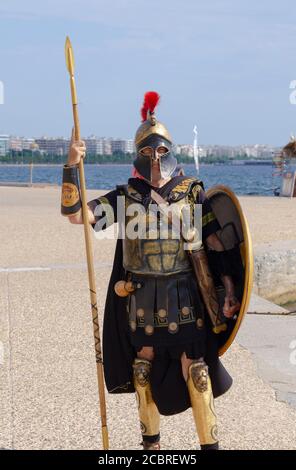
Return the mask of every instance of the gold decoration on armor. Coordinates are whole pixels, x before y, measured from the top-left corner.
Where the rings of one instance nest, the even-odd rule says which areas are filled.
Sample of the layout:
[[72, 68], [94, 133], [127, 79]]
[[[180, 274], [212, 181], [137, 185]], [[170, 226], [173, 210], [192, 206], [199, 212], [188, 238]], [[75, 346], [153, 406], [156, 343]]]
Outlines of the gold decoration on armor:
[[134, 283], [130, 281], [120, 280], [115, 283], [114, 288], [116, 294], [121, 297], [126, 297], [137, 288], [141, 287], [139, 286]]
[[190, 314], [190, 308], [185, 306], [186, 307], [184, 307], [181, 309], [182, 315], [187, 316]]
[[[174, 187], [171, 193], [171, 195], [172, 199], [176, 199], [181, 196], [180, 195], [182, 192], [182, 194], [186, 194], [189, 188], [193, 182], [196, 182], [196, 179], [194, 177], [190, 177], [183, 180], [177, 185]], [[200, 186], [197, 186], [197, 188], [200, 188]]]
[[174, 333], [178, 331], [178, 324], [175, 322], [170, 322], [168, 327], [169, 331]]
[[137, 316], [140, 318], [143, 318], [145, 314], [145, 312], [143, 308], [138, 308], [136, 314], [137, 312]]
[[214, 407], [214, 400], [212, 391], [211, 382], [208, 371], [208, 367], [204, 361], [205, 360], [196, 360], [189, 366], [189, 374], [187, 382], [187, 385], [189, 393], [197, 432], [201, 445], [209, 444], [213, 444], [218, 441], [217, 432], [216, 415]]
[[133, 366], [134, 372], [134, 376], [136, 383], [142, 387], [144, 387], [148, 384], [151, 368], [151, 362], [147, 360], [143, 359], [135, 359], [134, 365]]
[[191, 373], [192, 380], [195, 387], [198, 392], [202, 393], [208, 390], [208, 368], [204, 362], [196, 362], [192, 368]]
[[166, 318], [167, 316], [167, 311], [164, 309], [159, 309], [158, 312], [159, 317], [162, 319]]
[[151, 362], [144, 359], [136, 358], [133, 365], [134, 375], [134, 384], [137, 396], [139, 417], [141, 423], [142, 433], [149, 436], [153, 436], [159, 434], [160, 416], [158, 410], [153, 400], [151, 391], [150, 380], [149, 382], [151, 367]]
[[154, 327], [152, 325], [149, 325], [145, 326], [145, 333], [148, 335], [152, 335], [154, 332]]
[[78, 189], [76, 185], [72, 183], [64, 182], [62, 185], [62, 206], [67, 207], [71, 207], [75, 205], [79, 200], [80, 198]]
[[[191, 307], [188, 315], [179, 314], [178, 320], [178, 324], [181, 325], [190, 323], [194, 323], [196, 321], [197, 326], [200, 330], [204, 325], [202, 318], [195, 320], [194, 312]], [[170, 328], [168, 320], [168, 314], [165, 309], [161, 309], [154, 314], [154, 328], [157, 327], [157, 328], [161, 327]], [[142, 318], [137, 313], [137, 327], [145, 328], [145, 323], [144, 318], [145, 314]], [[154, 330], [152, 325], [147, 325], [145, 332], [149, 331], [148, 334], [153, 334]], [[176, 331], [175, 327], [176, 323], [171, 321], [172, 328], [170, 329], [171, 333]], [[129, 313], [129, 308], [127, 305], [127, 312]], [[131, 321], [130, 324], [131, 326]]]
[[103, 196], [100, 196], [98, 199], [99, 203], [101, 207], [102, 213], [105, 213], [106, 228], [110, 226], [114, 223], [114, 212], [112, 207], [107, 197]]

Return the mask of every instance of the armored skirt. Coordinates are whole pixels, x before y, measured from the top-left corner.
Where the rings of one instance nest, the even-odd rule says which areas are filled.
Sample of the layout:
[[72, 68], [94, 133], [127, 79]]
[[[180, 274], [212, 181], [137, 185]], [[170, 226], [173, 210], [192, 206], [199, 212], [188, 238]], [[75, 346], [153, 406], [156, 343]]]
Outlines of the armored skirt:
[[168, 355], [174, 359], [179, 359], [184, 351], [189, 359], [197, 359], [205, 355], [206, 349], [205, 307], [198, 291], [193, 271], [189, 271], [170, 275], [157, 276], [129, 273], [129, 277], [138, 287], [127, 299], [127, 310], [129, 326], [129, 339], [136, 353], [146, 346], [153, 347], [155, 356], [163, 356]]

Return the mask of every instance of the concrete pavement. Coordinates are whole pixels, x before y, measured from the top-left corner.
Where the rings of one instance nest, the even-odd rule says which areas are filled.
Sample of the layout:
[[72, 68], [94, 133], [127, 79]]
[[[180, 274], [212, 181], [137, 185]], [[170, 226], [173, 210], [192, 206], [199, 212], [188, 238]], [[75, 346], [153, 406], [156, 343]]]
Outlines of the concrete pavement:
[[283, 316], [271, 315], [247, 315], [242, 328], [237, 337], [237, 342], [250, 351], [257, 365], [259, 375], [275, 389], [277, 399], [289, 403], [296, 409], [296, 314], [292, 314]]

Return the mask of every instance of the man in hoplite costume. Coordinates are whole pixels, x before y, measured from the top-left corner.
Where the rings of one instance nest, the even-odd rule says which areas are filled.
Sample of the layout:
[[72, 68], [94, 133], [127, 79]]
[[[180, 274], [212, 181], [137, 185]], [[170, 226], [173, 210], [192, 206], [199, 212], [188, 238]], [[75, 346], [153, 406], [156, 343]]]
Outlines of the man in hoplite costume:
[[[147, 450], [160, 450], [160, 415], [170, 415], [181, 413], [191, 406], [201, 449], [206, 450], [218, 450], [217, 428], [214, 399], [227, 391], [233, 382], [218, 357], [218, 343], [205, 304], [198, 288], [193, 268], [184, 244], [189, 241], [192, 253], [199, 252], [205, 245], [211, 252], [211, 269], [214, 276], [220, 277], [227, 289], [222, 315], [224, 323], [230, 320], [240, 305], [234, 294], [228, 253], [215, 232], [221, 227], [206, 197], [202, 181], [196, 178], [180, 175], [174, 176], [177, 163], [172, 150], [172, 140], [167, 129], [155, 116], [155, 109], [160, 97], [156, 92], [147, 92], [142, 109], [142, 122], [135, 135], [136, 156], [133, 175], [125, 185], [121, 185], [88, 203], [89, 221], [95, 231], [119, 221], [116, 198], [123, 195], [126, 215], [131, 204], [140, 204], [144, 209], [141, 216], [145, 223], [152, 216], [148, 209], [159, 207], [158, 197], [172, 208], [198, 204], [202, 205], [202, 231], [188, 237], [172, 235], [166, 239], [160, 236], [161, 218], [156, 211], [157, 225], [152, 236], [122, 237], [117, 240], [113, 266], [108, 288], [104, 313], [103, 336], [103, 354], [105, 382], [109, 393], [127, 393], [136, 392], [143, 447]], [[62, 214], [68, 216], [71, 223], [82, 223], [81, 203], [77, 165], [86, 152], [84, 141], [75, 141], [72, 135], [68, 161], [63, 170]], [[173, 218], [167, 217], [168, 228], [172, 229]], [[127, 216], [124, 224], [130, 223], [131, 217]]]

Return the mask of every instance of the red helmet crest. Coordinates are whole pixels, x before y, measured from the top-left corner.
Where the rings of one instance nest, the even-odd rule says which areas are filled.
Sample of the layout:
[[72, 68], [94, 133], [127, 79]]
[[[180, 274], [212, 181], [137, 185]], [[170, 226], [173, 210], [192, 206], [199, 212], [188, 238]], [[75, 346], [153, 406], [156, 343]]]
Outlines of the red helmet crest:
[[144, 97], [144, 101], [141, 110], [142, 122], [146, 121], [148, 112], [148, 110], [151, 115], [153, 113], [160, 100], [160, 96], [157, 92], [153, 91], [150, 91], [145, 93]]

